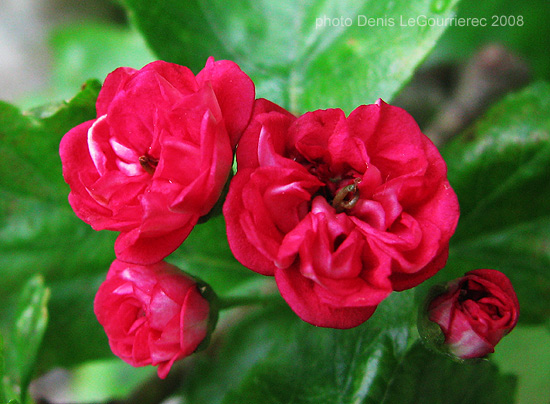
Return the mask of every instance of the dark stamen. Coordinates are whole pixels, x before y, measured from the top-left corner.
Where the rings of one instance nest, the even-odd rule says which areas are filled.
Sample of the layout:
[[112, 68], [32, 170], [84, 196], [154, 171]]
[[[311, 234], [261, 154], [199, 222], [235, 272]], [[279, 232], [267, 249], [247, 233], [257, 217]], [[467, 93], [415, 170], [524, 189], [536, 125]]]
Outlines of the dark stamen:
[[468, 288], [468, 285], [464, 285], [462, 289], [460, 290], [458, 298], [458, 302], [462, 302], [467, 300], [478, 301], [490, 295], [484, 290], [479, 290], [471, 288]]
[[[354, 183], [344, 187], [337, 192], [332, 202], [332, 206], [335, 208], [337, 213], [341, 213], [345, 210], [349, 210], [355, 206], [359, 199], [359, 192], [357, 188], [358, 183], [361, 181], [358, 177], [354, 181]], [[351, 199], [347, 200], [348, 199], [351, 195]]]
[[158, 160], [153, 158], [146, 155], [144, 155], [139, 157], [139, 162], [142, 167], [148, 174], [153, 175], [158, 164]]

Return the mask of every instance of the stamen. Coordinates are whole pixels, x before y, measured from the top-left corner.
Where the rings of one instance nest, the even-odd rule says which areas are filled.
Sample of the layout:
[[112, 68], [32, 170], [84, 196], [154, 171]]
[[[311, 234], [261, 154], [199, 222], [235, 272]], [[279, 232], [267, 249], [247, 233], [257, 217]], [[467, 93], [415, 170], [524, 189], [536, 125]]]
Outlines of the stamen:
[[[362, 181], [359, 177], [354, 180], [354, 183], [340, 189], [336, 194], [332, 202], [332, 206], [335, 208], [337, 213], [341, 213], [345, 210], [349, 210], [355, 206], [359, 199], [359, 192], [357, 188], [358, 183]], [[354, 195], [349, 200], [345, 200], [350, 196], [350, 194]]]
[[141, 166], [148, 174], [153, 175], [157, 166], [159, 161], [158, 160], [153, 158], [146, 155], [144, 155], [139, 157], [139, 162]]

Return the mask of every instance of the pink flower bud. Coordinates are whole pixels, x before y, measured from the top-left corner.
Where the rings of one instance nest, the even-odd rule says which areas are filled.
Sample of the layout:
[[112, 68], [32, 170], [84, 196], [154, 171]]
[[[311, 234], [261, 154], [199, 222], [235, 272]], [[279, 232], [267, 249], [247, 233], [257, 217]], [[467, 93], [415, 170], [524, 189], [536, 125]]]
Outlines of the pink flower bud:
[[469, 272], [463, 277], [451, 282], [444, 293], [434, 298], [428, 305], [428, 315], [430, 320], [438, 324], [445, 338], [442, 348], [460, 359], [479, 358], [493, 352], [496, 344], [515, 327], [519, 316], [519, 305], [516, 294], [509, 279], [502, 273], [496, 270], [488, 269], [478, 269]]
[[255, 96], [253, 81], [234, 63], [229, 61], [215, 61], [211, 57], [197, 77], [186, 67], [160, 61], [153, 62], [139, 70], [119, 68], [107, 76], [97, 101], [97, 119], [83, 123], [69, 131], [61, 141], [60, 150], [64, 178], [71, 188], [69, 201], [77, 216], [97, 230], [104, 229], [121, 232], [115, 243], [115, 251], [118, 259], [139, 264], [151, 264], [163, 259], [179, 247], [201, 217], [207, 214], [219, 199], [232, 167], [234, 148], [249, 120]]
[[191, 355], [208, 336], [210, 330], [214, 325], [218, 315], [210, 309], [210, 303], [201, 294], [195, 280], [182, 272], [178, 268], [164, 262], [146, 266], [131, 264], [115, 260], [110, 267], [106, 280], [100, 287], [95, 298], [94, 310], [108, 337], [110, 346], [114, 354], [133, 366], [142, 366], [149, 365], [158, 366], [158, 374], [160, 378], [165, 378], [175, 361]]

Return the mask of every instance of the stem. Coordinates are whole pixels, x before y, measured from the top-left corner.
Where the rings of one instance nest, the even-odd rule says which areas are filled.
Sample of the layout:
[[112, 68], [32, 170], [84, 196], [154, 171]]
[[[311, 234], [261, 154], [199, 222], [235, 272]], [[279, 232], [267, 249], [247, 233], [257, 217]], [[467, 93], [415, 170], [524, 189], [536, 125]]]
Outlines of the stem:
[[281, 302], [281, 297], [277, 294], [278, 295], [267, 295], [245, 296], [229, 297], [223, 298], [219, 298], [218, 303], [219, 310], [234, 308], [241, 306], [260, 305], [264, 305]]

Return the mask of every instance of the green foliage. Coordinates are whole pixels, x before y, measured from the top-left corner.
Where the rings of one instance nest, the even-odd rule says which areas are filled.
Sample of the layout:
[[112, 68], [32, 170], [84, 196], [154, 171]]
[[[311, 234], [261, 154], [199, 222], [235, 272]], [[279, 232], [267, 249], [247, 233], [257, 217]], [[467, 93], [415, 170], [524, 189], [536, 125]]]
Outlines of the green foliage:
[[[94, 318], [92, 302], [95, 291], [89, 285], [99, 285], [98, 280], [91, 284], [89, 278], [104, 273], [114, 255], [112, 248], [114, 235], [106, 232], [98, 233], [75, 217], [67, 202], [68, 188], [63, 180], [58, 150], [61, 138], [69, 129], [95, 116], [95, 102], [100, 86], [99, 82], [92, 80], [85, 83], [79, 93], [69, 101], [36, 109], [23, 113], [16, 108], [4, 103], [0, 104], [0, 145], [3, 155], [10, 156], [10, 164], [3, 164], [0, 169], [3, 180], [0, 187], [0, 263], [3, 273], [3, 281], [0, 287], [5, 298], [0, 303], [1, 312], [10, 313], [12, 291], [18, 289], [31, 274], [42, 273], [52, 288], [50, 324], [55, 325], [48, 329], [40, 356], [51, 364], [72, 364], [76, 361], [94, 358], [101, 351], [105, 356], [109, 350]], [[92, 336], [95, 344], [81, 344]], [[71, 319], [67, 316], [70, 307]], [[67, 333], [68, 329], [77, 333]]]
[[0, 150], [3, 156], [10, 156], [9, 164], [0, 164], [0, 175], [3, 180], [0, 190], [38, 198], [49, 201], [59, 201], [62, 195], [59, 191], [59, 187], [65, 187], [63, 179], [60, 175], [60, 166], [58, 154], [58, 147], [62, 133], [82, 122], [93, 117], [94, 113], [93, 107], [101, 84], [95, 81], [89, 81], [84, 85], [82, 90], [72, 101], [33, 110], [28, 113], [23, 113], [13, 106], [0, 101]]
[[[237, 0], [187, 1], [184, 8], [178, 0], [155, 2], [143, 0], [124, 0], [132, 19], [145, 35], [151, 47], [162, 59], [190, 66], [196, 71], [202, 67], [207, 57], [212, 55], [217, 59], [228, 58], [237, 62], [256, 83], [258, 97], [265, 97], [295, 112], [321, 108], [337, 107], [349, 112], [359, 105], [373, 103], [379, 98], [389, 101], [411, 76], [416, 66], [428, 54], [445, 27], [407, 25], [408, 18], [424, 15], [428, 17], [449, 17], [458, 0], [423, 0], [412, 2], [378, 2], [355, 0], [337, 1], [261, 1]], [[375, 18], [376, 26], [367, 25], [366, 18]]]
[[442, 272], [442, 276], [451, 279], [475, 268], [490, 268], [497, 269], [507, 274], [516, 289], [522, 310], [520, 320], [526, 322], [547, 322], [550, 315], [550, 207], [548, 201], [550, 197], [550, 116], [541, 112], [550, 109], [550, 85], [538, 83], [519, 93], [507, 97], [468, 130], [445, 148], [443, 153], [448, 165], [449, 179], [459, 198], [461, 209], [461, 216], [457, 230], [452, 240], [452, 247], [448, 265]]
[[189, 402], [196, 404], [209, 404], [221, 402], [228, 392], [239, 387], [248, 372], [271, 351], [275, 345], [298, 325], [300, 321], [281, 299], [281, 304], [271, 306], [261, 310], [250, 308], [232, 310], [224, 314], [220, 320], [219, 325], [212, 342], [216, 349], [198, 355], [194, 369], [186, 378], [186, 382], [181, 385], [181, 392]]
[[379, 309], [371, 319], [361, 326], [348, 330], [338, 330], [317, 328], [302, 322], [296, 324], [291, 329], [280, 332], [273, 336], [276, 342], [267, 355], [248, 372], [240, 388], [230, 393], [223, 402], [228, 403], [238, 402], [257, 403], [271, 402], [276, 403], [343, 403], [354, 402], [377, 403], [384, 397], [387, 384], [392, 378], [392, 374], [406, 351], [411, 336], [410, 331], [414, 324], [414, 316], [411, 293], [407, 292], [393, 295], [380, 305]]
[[[67, 203], [68, 188], [63, 180], [58, 152], [60, 139], [70, 128], [95, 116], [95, 102], [100, 86], [97, 81], [86, 82], [81, 91], [71, 101], [22, 113], [16, 108], [4, 103], [0, 103], [0, 146], [3, 156], [9, 156], [9, 164], [0, 165], [2, 180], [0, 188], [0, 262], [5, 275], [1, 286], [5, 291], [17, 289], [28, 276], [39, 271], [49, 280], [64, 278], [87, 271], [88, 267], [94, 268], [108, 257], [112, 248], [111, 241], [102, 244], [101, 238], [92, 239], [96, 237], [89, 227], [76, 218]], [[8, 302], [4, 300], [0, 306]]]
[[549, 403], [550, 391], [550, 385], [547, 380], [550, 373], [550, 350], [546, 349], [550, 344], [550, 330], [543, 326], [519, 326], [499, 343], [495, 352], [491, 357], [491, 361], [497, 364], [503, 373], [513, 372], [517, 377], [517, 403], [525, 404], [538, 403]]
[[71, 367], [87, 361], [107, 357], [113, 357], [109, 347], [107, 339], [103, 329], [95, 317], [93, 305], [95, 294], [105, 277], [105, 273], [110, 263], [106, 263], [103, 267], [95, 269], [100, 275], [75, 275], [74, 279], [58, 280], [51, 283], [52, 298], [50, 304], [51, 321], [45, 335], [43, 346], [40, 353], [40, 368], [48, 368], [54, 365], [67, 367]]
[[18, 108], [0, 101], [0, 150], [4, 156], [10, 156], [9, 163], [0, 165], [0, 175], [3, 180], [1, 184], [0, 192], [14, 194], [19, 197], [30, 197], [39, 199], [49, 202], [58, 202], [64, 198], [65, 192], [60, 192], [60, 188], [67, 190], [62, 178], [58, 153], [59, 142], [63, 134], [71, 128], [95, 116], [95, 102], [100, 86], [99, 82], [92, 80], [83, 85], [81, 90], [71, 101], [35, 109], [23, 114]]
[[13, 391], [20, 391], [21, 401], [25, 402], [27, 389], [32, 377], [37, 356], [48, 321], [47, 305], [50, 295], [49, 289], [45, 287], [43, 279], [40, 275], [36, 275], [27, 282], [20, 295], [16, 306], [13, 327], [9, 332], [10, 348], [6, 352], [6, 371], [9, 384]]
[[443, 356], [435, 354], [425, 349], [418, 341], [406, 354], [395, 370], [383, 400], [376, 402], [382, 404], [456, 404], [465, 403], [488, 404], [513, 404], [514, 400], [515, 381], [514, 377], [499, 374], [497, 369], [490, 361], [481, 361], [474, 364], [459, 364]]
[[5, 401], [6, 403], [6, 397], [5, 393], [4, 382], [5, 376], [4, 378], [5, 370], [4, 349], [4, 344], [3, 339], [1, 333], [0, 336], [0, 402], [4, 403]]
[[[474, 402], [479, 403], [512, 403], [514, 385], [510, 377], [499, 376], [495, 367], [487, 362], [464, 366], [426, 350], [418, 342], [414, 343], [416, 335], [410, 332], [416, 323], [411, 291], [394, 294], [382, 303], [373, 317], [363, 325], [350, 330], [336, 330], [316, 328], [304, 323], [295, 323], [292, 328], [284, 328], [269, 336], [275, 341], [267, 354], [248, 371], [241, 385], [226, 396], [223, 403], [245, 402], [250, 404], [261, 403], [344, 403], [385, 404], [420, 403], [433, 404]], [[492, 389], [492, 393], [488, 395], [485, 389]]]

